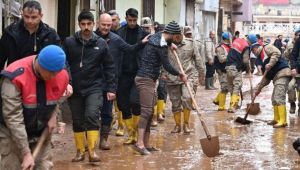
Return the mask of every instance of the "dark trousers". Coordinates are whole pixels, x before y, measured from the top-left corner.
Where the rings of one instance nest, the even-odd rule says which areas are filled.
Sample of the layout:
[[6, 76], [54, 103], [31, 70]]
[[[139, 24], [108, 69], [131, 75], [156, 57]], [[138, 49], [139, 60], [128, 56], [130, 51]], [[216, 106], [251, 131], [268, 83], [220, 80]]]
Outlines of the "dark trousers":
[[167, 95], [167, 90], [166, 81], [164, 80], [159, 79], [159, 84], [157, 90], [158, 100], [164, 100], [166, 103]]
[[119, 79], [118, 83], [117, 96], [117, 103], [120, 111], [122, 111], [123, 120], [124, 119], [130, 119], [132, 116], [132, 114], [137, 116], [140, 115], [140, 108], [138, 92], [136, 88], [135, 82], [134, 80], [135, 76], [131, 75], [122, 75]]
[[206, 78], [212, 78], [215, 72], [215, 68], [214, 64], [210, 65], [207, 61], [205, 64], [206, 64]]
[[99, 130], [99, 113], [100, 109], [102, 106], [102, 94], [101, 92], [99, 93], [94, 93], [87, 96], [82, 96], [77, 94], [73, 94], [68, 100], [71, 112], [72, 112], [73, 126], [73, 131], [76, 132], [82, 132], [92, 130]]
[[141, 101], [141, 114], [138, 126], [139, 129], [145, 129], [146, 132], [150, 132], [151, 122], [153, 115], [153, 110], [155, 99], [155, 89], [156, 83], [153, 79], [149, 78], [139, 77], [137, 76], [135, 79], [136, 84], [138, 89]]
[[103, 134], [107, 134], [109, 133], [111, 124], [113, 119], [112, 115], [113, 101], [108, 101], [107, 98], [107, 92], [103, 92], [103, 105], [101, 111], [101, 129], [100, 127], [101, 131], [100, 133], [101, 135]]

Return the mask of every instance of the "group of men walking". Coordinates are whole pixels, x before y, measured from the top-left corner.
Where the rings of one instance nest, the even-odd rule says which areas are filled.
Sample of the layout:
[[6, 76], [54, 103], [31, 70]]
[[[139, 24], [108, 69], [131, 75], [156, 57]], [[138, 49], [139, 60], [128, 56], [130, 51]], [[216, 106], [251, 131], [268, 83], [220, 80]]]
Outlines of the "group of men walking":
[[[203, 84], [207, 90], [215, 90], [214, 83], [214, 74], [216, 70], [220, 84], [220, 91], [214, 101], [220, 111], [226, 110], [226, 96], [229, 92], [231, 97], [228, 112], [235, 112], [239, 103], [244, 71], [251, 74], [250, 59], [251, 51], [262, 64], [263, 77], [254, 95], [259, 95], [263, 87], [273, 81], [274, 87], [272, 98], [272, 102], [274, 110], [274, 120], [268, 123], [275, 128], [287, 126], [285, 97], [291, 77], [296, 76], [295, 81], [300, 88], [297, 76], [299, 67], [297, 40], [299, 32], [295, 33], [295, 48], [289, 49], [287, 56], [290, 60], [290, 65], [282, 56], [280, 50], [271, 44], [260, 44], [255, 34], [250, 34], [245, 38], [236, 37], [232, 43], [232, 35], [228, 32], [223, 32], [221, 43], [216, 45], [215, 38], [215, 33], [211, 31], [208, 39], [203, 42], [194, 40], [191, 27], [187, 26], [181, 28], [175, 21], [171, 22], [163, 28], [160, 24], [152, 22], [150, 18], [143, 18], [141, 26], [137, 25], [138, 15], [138, 10], [131, 8], [126, 11], [126, 25], [120, 26], [120, 18], [115, 10], [100, 14], [97, 31], [93, 31], [96, 22], [93, 14], [87, 10], [83, 10], [78, 17], [79, 31], [62, 41], [54, 30], [40, 20], [43, 16], [40, 4], [36, 1], [27, 1], [22, 8], [22, 18], [5, 29], [0, 41], [0, 60], [2, 80], [1, 89], [2, 108], [0, 116], [0, 145], [9, 147], [0, 147], [0, 169], [49, 169], [53, 166], [50, 149], [51, 135], [39, 153], [38, 159], [34, 160], [32, 152], [40, 136], [45, 129], [51, 133], [57, 122], [57, 113], [59, 113], [59, 99], [69, 97], [68, 102], [72, 114], [74, 138], [77, 152], [71, 162], [80, 162], [85, 160], [87, 150], [89, 162], [99, 162], [100, 158], [95, 151], [100, 138], [99, 149], [110, 150], [108, 139], [113, 121], [113, 106], [117, 113], [118, 128], [116, 132], [116, 136], [123, 136], [127, 130], [127, 138], [124, 142], [125, 145], [132, 145], [135, 150], [144, 156], [160, 150], [150, 145], [150, 127], [164, 120], [164, 109], [167, 93], [171, 102], [175, 123], [172, 133], [190, 133], [189, 119], [193, 106], [191, 97], [185, 85], [189, 83], [195, 96], [199, 84]], [[183, 66], [185, 73], [179, 71], [179, 64]], [[179, 55], [179, 63], [174, 56], [174, 52]], [[8, 66], [4, 68], [6, 61]], [[183, 127], [181, 118], [183, 116]]]

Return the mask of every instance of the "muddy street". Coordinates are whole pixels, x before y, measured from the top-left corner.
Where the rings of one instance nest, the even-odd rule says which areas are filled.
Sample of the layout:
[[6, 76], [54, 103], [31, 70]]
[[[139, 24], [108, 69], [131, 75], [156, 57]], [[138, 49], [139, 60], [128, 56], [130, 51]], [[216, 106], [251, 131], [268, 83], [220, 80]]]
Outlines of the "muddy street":
[[[102, 161], [97, 164], [89, 164], [87, 159], [82, 163], [72, 163], [71, 160], [76, 152], [74, 144], [73, 134], [70, 122], [68, 122], [65, 134], [60, 135], [56, 133], [53, 137], [54, 153], [54, 170], [89, 170], [108, 169], [117, 170], [124, 169], [128, 170], [135, 169], [139, 170], [156, 169], [218, 169], [300, 169], [300, 162], [298, 154], [292, 147], [292, 142], [299, 136], [300, 124], [298, 114], [288, 114], [288, 127], [275, 129], [265, 123], [273, 118], [273, 113], [271, 101], [272, 89], [272, 84], [265, 87], [261, 94], [257, 97], [256, 102], [260, 103], [261, 113], [255, 116], [249, 115], [248, 119], [254, 122], [249, 125], [243, 125], [233, 122], [238, 116], [243, 117], [245, 113], [245, 105], [250, 102], [250, 95], [246, 92], [241, 109], [235, 113], [227, 113], [227, 111], [217, 111], [217, 107], [212, 102], [218, 90], [206, 90], [202, 87], [199, 88], [197, 94], [197, 102], [203, 111], [207, 124], [212, 136], [219, 135], [220, 145], [220, 155], [213, 158], [209, 158], [204, 155], [199, 140], [201, 138], [205, 138], [205, 134], [195, 111], [192, 113], [190, 126], [194, 129], [190, 135], [170, 133], [175, 124], [170, 108], [170, 102], [168, 101], [166, 109], [166, 121], [151, 129], [151, 141], [152, 145], [162, 150], [147, 156], [142, 156], [137, 153], [129, 146], [123, 145], [124, 137], [117, 137], [114, 135], [116, 130], [114, 126], [109, 137], [109, 141], [112, 149], [108, 151], [97, 150]], [[249, 82], [244, 78], [243, 91], [250, 91]], [[261, 77], [254, 76], [253, 82], [254, 86], [258, 83]], [[229, 95], [227, 95], [226, 105], [229, 106]], [[69, 120], [68, 115], [64, 115], [66, 119]], [[287, 103], [287, 110], [289, 110], [289, 104]]]

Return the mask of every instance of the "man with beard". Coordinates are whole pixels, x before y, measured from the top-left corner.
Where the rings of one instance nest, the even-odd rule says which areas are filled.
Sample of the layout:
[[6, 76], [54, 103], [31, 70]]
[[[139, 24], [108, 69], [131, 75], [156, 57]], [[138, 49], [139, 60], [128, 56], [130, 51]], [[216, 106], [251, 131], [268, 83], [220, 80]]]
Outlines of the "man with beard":
[[[172, 133], [181, 133], [181, 113], [183, 113], [184, 122], [183, 125], [183, 130], [185, 134], [189, 134], [191, 132], [189, 124], [189, 120], [191, 111], [193, 107], [192, 104], [192, 100], [187, 88], [184, 83], [180, 80], [178, 76], [175, 76], [171, 74], [165, 73], [166, 80], [169, 97], [171, 101], [172, 105], [172, 111], [176, 125]], [[177, 46], [177, 50], [180, 62], [181, 62], [186, 75], [192, 88], [198, 81], [198, 75], [200, 75], [199, 78], [204, 79], [204, 67], [203, 62], [198, 49], [196, 42], [192, 39], [183, 37], [183, 34], [175, 34], [174, 37], [174, 42]], [[171, 64], [176, 68], [179, 69], [176, 59], [171, 51], [169, 51], [169, 56]], [[194, 95], [196, 89], [194, 87]]]
[[[127, 44], [121, 37], [114, 33], [110, 31], [112, 26], [112, 17], [108, 14], [105, 13], [100, 15], [99, 22], [99, 26], [95, 33], [105, 40], [106, 40], [107, 43], [109, 48], [109, 52], [111, 53], [115, 67], [115, 80], [116, 86], [118, 83], [118, 76], [120, 73], [120, 58], [121, 60], [120, 56], [121, 52], [128, 52], [128, 53], [137, 51], [138, 50], [143, 47], [143, 43], [144, 44], [148, 41], [148, 37], [146, 37], [141, 41], [140, 41], [134, 45]], [[112, 109], [113, 103], [112, 101], [108, 101], [105, 96], [106, 96], [108, 92], [107, 90], [106, 84], [102, 87], [104, 87], [103, 96], [103, 106], [101, 112], [101, 122], [100, 141], [99, 148], [104, 150], [108, 150], [110, 149], [107, 139], [108, 141], [108, 136], [110, 131], [110, 127], [112, 122]], [[119, 120], [123, 117], [119, 113], [118, 116], [118, 125], [119, 127], [116, 134], [120, 134], [120, 131], [123, 130], [123, 120]]]
[[139, 69], [135, 80], [139, 93], [140, 100], [141, 104], [141, 117], [139, 121], [138, 132], [138, 140], [133, 148], [142, 155], [148, 155], [152, 151], [158, 151], [158, 149], [150, 146], [150, 130], [151, 122], [153, 114], [154, 98], [154, 93], [156, 85], [156, 81], [159, 77], [161, 65], [170, 73], [176, 76], [180, 76], [180, 79], [186, 83], [187, 81], [186, 74], [180, 73], [170, 64], [168, 54], [168, 45], [170, 46], [173, 41], [174, 35], [181, 34], [181, 31], [178, 24], [174, 21], [169, 23], [163, 32], [157, 33], [150, 37], [149, 41], [146, 45], [143, 51], [143, 55], [142, 55]]
[[[123, 52], [121, 60], [121, 71], [119, 76], [117, 94], [117, 100], [118, 106], [122, 113], [123, 118], [126, 127], [128, 131], [128, 139], [123, 144], [132, 144], [136, 142], [137, 128], [140, 112], [140, 106], [139, 97], [134, 80], [137, 73], [138, 67], [139, 52]], [[118, 35], [127, 43], [133, 45], [140, 41], [147, 35], [137, 23], [138, 17], [138, 10], [131, 8], [126, 11], [126, 17], [127, 25], [121, 27], [118, 31]]]
[[72, 84], [74, 88], [74, 93], [69, 99], [69, 104], [72, 114], [73, 124], [73, 128], [77, 153], [72, 162], [79, 162], [85, 160], [85, 139], [87, 138], [88, 153], [90, 162], [98, 162], [101, 160], [96, 153], [95, 149], [99, 136], [99, 110], [102, 106], [103, 94], [103, 86], [104, 82], [107, 93], [105, 97], [106, 97], [108, 101], [114, 100], [116, 91], [115, 84], [115, 72], [113, 59], [109, 52], [108, 46], [104, 40], [93, 32], [94, 22], [94, 15], [89, 11], [84, 10], [78, 15], [78, 20], [80, 31], [76, 32], [73, 36], [67, 38], [63, 45], [66, 54], [70, 72], [72, 79]]

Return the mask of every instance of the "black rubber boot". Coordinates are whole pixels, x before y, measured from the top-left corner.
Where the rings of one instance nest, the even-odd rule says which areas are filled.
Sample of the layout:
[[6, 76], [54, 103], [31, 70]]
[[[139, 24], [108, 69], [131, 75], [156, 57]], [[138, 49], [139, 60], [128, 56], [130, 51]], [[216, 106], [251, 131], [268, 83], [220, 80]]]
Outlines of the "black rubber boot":
[[[295, 102], [291, 102], [290, 105], [290, 113], [293, 114], [294, 114], [296, 110], [296, 106]], [[299, 112], [299, 111], [298, 110], [298, 112]]]

